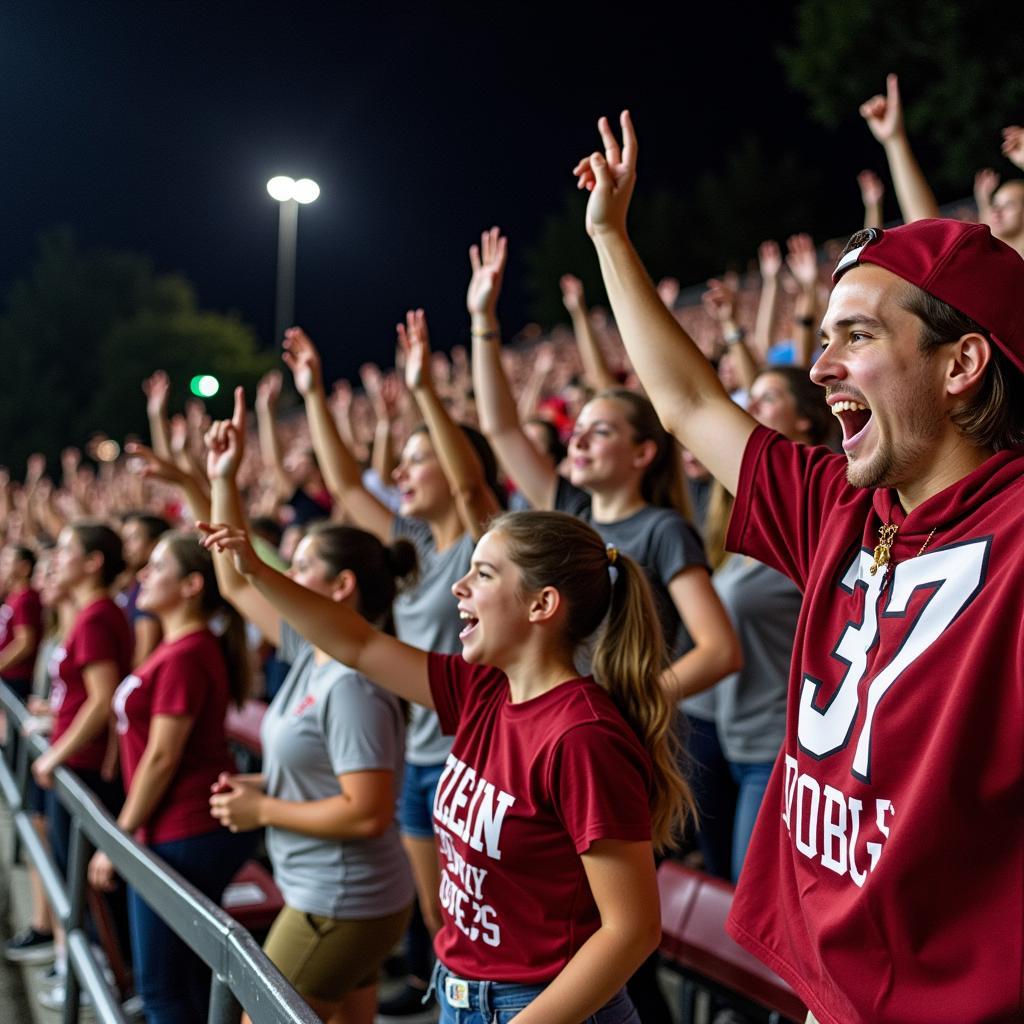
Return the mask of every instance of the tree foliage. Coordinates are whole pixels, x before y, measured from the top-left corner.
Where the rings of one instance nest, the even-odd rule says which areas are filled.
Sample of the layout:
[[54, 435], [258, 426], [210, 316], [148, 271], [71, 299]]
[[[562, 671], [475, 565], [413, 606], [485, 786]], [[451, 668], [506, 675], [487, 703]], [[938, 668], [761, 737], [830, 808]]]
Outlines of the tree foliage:
[[966, 195], [975, 169], [999, 162], [999, 129], [1024, 117], [1024, 77], [1020, 74], [1024, 40], [1024, 7], [995, 0], [979, 0], [969, 5], [950, 0], [907, 0], [897, 5], [881, 0], [860, 0], [856, 3], [835, 3], [830, 0], [801, 0], [796, 13], [796, 43], [779, 51], [790, 82], [809, 98], [812, 117], [830, 129], [857, 118], [858, 105], [874, 93], [883, 92], [886, 73], [899, 73], [908, 131], [929, 177], [938, 185]]
[[69, 229], [58, 229], [42, 235], [30, 273], [10, 288], [0, 326], [0, 364], [6, 368], [6, 395], [0, 406], [0, 461], [18, 471], [28, 453], [40, 450], [52, 458], [67, 444], [81, 445], [97, 430], [115, 437], [146, 432], [145, 401], [139, 386], [144, 378], [160, 367], [171, 375], [174, 401], [184, 402], [192, 375], [209, 372], [219, 377], [223, 388], [210, 407], [215, 414], [228, 413], [232, 384], [252, 385], [272, 361], [268, 354], [257, 352], [255, 334], [235, 317], [199, 311], [192, 286], [180, 276], [156, 274], [149, 259], [134, 253], [80, 248]]

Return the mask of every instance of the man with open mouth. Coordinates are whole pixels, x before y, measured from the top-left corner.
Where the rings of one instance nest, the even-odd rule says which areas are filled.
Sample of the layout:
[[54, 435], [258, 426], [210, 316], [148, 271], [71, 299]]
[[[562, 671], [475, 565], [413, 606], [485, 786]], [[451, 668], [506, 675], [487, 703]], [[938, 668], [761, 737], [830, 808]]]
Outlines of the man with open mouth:
[[708, 362], [661, 302], [627, 234], [626, 215], [635, 180], [636, 136], [624, 111], [621, 146], [605, 118], [598, 123], [604, 150], [587, 156], [574, 169], [580, 187], [590, 191], [587, 220], [620, 332], [634, 367], [666, 427], [736, 496], [727, 545], [789, 575], [804, 592], [790, 678], [786, 739], [771, 778], [734, 900], [729, 933], [792, 984], [820, 1024], [966, 1024], [1024, 1019], [1022, 992], [1024, 896], [1024, 627], [1021, 565], [1024, 519], [1024, 260], [982, 225], [935, 219], [855, 235], [832, 275], [836, 284], [820, 329], [823, 350], [811, 373], [843, 427], [843, 455], [794, 443], [757, 423], [730, 401]]

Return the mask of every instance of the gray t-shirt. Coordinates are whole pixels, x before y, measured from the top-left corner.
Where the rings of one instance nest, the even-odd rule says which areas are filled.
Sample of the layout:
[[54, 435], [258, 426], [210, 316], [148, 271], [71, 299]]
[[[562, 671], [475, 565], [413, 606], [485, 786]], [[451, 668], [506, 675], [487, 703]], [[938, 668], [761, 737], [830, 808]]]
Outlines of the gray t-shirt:
[[[313, 646], [282, 621], [280, 654], [292, 667], [266, 713], [261, 726], [264, 771], [268, 795], [287, 801], [312, 801], [340, 794], [339, 776], [351, 772], [389, 770], [395, 773], [395, 792], [399, 791], [403, 769], [404, 717], [398, 700], [351, 668], [333, 660], [317, 666]], [[394, 821], [383, 835], [371, 839], [327, 840], [277, 828], [266, 828], [266, 844], [278, 885], [288, 906], [303, 912], [335, 918], [364, 919], [392, 914], [411, 904], [414, 894], [413, 880]]]
[[[589, 523], [605, 541], [638, 563], [644, 570], [650, 584], [667, 644], [669, 659], [674, 662], [693, 647], [693, 642], [685, 628], [667, 585], [682, 571], [693, 566], [708, 567], [703, 544], [695, 529], [674, 509], [647, 506], [625, 519], [612, 522], [593, 521], [590, 495], [559, 477], [554, 504], [556, 509], [575, 515]], [[689, 714], [708, 720], [714, 718], [713, 701], [705, 692], [680, 702], [680, 707]]]
[[743, 669], [725, 678], [714, 687], [717, 732], [726, 757], [736, 763], [767, 763], [775, 760], [785, 735], [787, 688], [794, 638], [802, 595], [794, 583], [777, 571], [751, 558], [733, 554], [713, 575], [712, 581], [736, 629], [744, 655]]
[[[415, 586], [399, 595], [393, 606], [396, 635], [405, 643], [426, 651], [446, 654], [461, 653], [459, 634], [464, 625], [459, 618], [456, 601], [451, 590], [453, 584], [468, 572], [475, 543], [468, 531], [442, 552], [437, 551], [429, 525], [424, 520], [395, 516], [391, 537], [408, 539], [416, 548], [419, 564], [419, 576]], [[406, 761], [417, 766], [430, 766], [444, 763], [451, 749], [452, 738], [443, 735], [435, 712], [413, 703], [406, 745]]]

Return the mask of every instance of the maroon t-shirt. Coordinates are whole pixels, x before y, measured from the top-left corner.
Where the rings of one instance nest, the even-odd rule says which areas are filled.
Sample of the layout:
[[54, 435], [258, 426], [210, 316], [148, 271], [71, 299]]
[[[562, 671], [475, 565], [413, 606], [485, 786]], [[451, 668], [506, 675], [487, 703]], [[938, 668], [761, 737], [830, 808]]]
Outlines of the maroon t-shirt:
[[2, 676], [6, 679], [14, 681], [30, 681], [33, 675], [34, 665], [42, 633], [42, 608], [38, 593], [30, 586], [18, 592], [9, 594], [5, 602], [0, 608], [0, 651], [6, 649], [14, 640], [16, 627], [27, 626], [34, 630], [35, 642], [30, 651], [17, 662], [4, 669]]
[[234, 770], [228, 749], [224, 725], [229, 699], [229, 684], [227, 667], [217, 639], [205, 628], [171, 642], [162, 642], [137, 670], [125, 678], [118, 688], [113, 703], [117, 726], [122, 770], [126, 791], [130, 786], [148, 742], [151, 719], [158, 715], [190, 717], [193, 723], [176, 772], [166, 792], [147, 822], [138, 830], [137, 839], [150, 845], [209, 833], [221, 827], [209, 814], [209, 790], [221, 772]]
[[[50, 703], [56, 714], [50, 743], [56, 742], [67, 730], [88, 697], [82, 671], [91, 664], [106, 661], [114, 662], [120, 679], [130, 671], [134, 644], [132, 632], [123, 614], [112, 599], [104, 596], [81, 609], [64, 642], [64, 656], [57, 669], [63, 686], [54, 688], [59, 699]], [[65, 762], [67, 767], [77, 770], [100, 771], [107, 748], [108, 732], [104, 728]]]
[[[768, 787], [727, 926], [732, 936], [789, 981], [822, 1024], [959, 1024], [1021, 1020], [1024, 959], [1024, 596], [1024, 451], [1005, 451], [905, 515], [894, 491], [854, 489], [845, 482], [846, 458], [794, 444], [760, 427], [747, 444], [727, 544], [789, 575], [805, 592], [794, 645], [786, 740]], [[888, 572], [869, 573], [880, 525], [897, 524]]]
[[591, 679], [572, 679], [529, 701], [511, 704], [507, 676], [493, 667], [468, 665], [459, 655], [429, 655], [430, 686], [443, 731], [456, 735], [436, 792], [433, 815], [442, 869], [440, 895], [444, 921], [435, 941], [436, 954], [454, 974], [469, 978], [536, 984], [551, 981], [599, 926], [600, 918], [579, 856], [599, 839], [650, 840], [651, 764], [646, 752], [606, 692]]

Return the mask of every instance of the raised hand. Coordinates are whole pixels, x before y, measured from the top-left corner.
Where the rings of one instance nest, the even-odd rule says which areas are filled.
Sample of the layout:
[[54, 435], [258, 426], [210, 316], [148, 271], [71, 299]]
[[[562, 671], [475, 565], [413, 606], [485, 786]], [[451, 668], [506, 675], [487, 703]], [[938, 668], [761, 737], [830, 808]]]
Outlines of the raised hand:
[[[304, 398], [322, 389], [322, 365], [320, 356], [314, 344], [301, 328], [294, 327], [286, 330], [283, 345], [282, 358], [292, 373], [297, 391]], [[278, 383], [278, 395], [281, 389]]]
[[232, 419], [213, 422], [204, 438], [207, 450], [207, 475], [210, 480], [220, 479], [233, 480], [237, 473], [244, 453], [246, 422], [245, 394], [243, 387], [236, 387], [234, 394], [234, 407]]
[[903, 135], [904, 129], [903, 111], [900, 96], [897, 74], [889, 74], [886, 79], [886, 96], [876, 95], [861, 104], [859, 111], [875, 138], [884, 145]]
[[1002, 129], [1003, 142], [1001, 148], [1002, 154], [1019, 168], [1024, 170], [1024, 127], [1017, 125], [1013, 125]]
[[244, 529], [224, 524], [212, 524], [205, 522], [197, 522], [197, 527], [204, 534], [202, 542], [206, 548], [220, 552], [230, 552], [233, 556], [236, 570], [244, 576], [249, 576], [256, 572], [260, 565], [260, 561], [251, 544], [249, 537]]
[[665, 305], [670, 311], [674, 309], [680, 294], [680, 284], [677, 278], [671, 277], [664, 277], [658, 282], [656, 287], [660, 298]]
[[866, 207], [883, 202], [885, 187], [880, 177], [873, 170], [864, 169], [856, 176], [861, 195], [863, 205]]
[[607, 232], [626, 233], [626, 216], [636, 177], [637, 141], [629, 112], [624, 110], [619, 117], [623, 141], [621, 148], [605, 116], [598, 120], [598, 128], [604, 147], [604, 155], [596, 151], [579, 161], [573, 170], [579, 189], [585, 189], [591, 193], [586, 212], [586, 228], [590, 237]]
[[494, 317], [500, 292], [507, 259], [507, 238], [501, 234], [498, 227], [493, 227], [489, 231], [482, 232], [480, 245], [473, 245], [468, 249], [472, 272], [466, 300], [468, 312], [473, 316]]
[[25, 487], [29, 489], [37, 485], [42, 478], [46, 467], [46, 459], [44, 455], [40, 453], [34, 453], [28, 456], [26, 467]]
[[794, 278], [803, 290], [808, 291], [816, 288], [818, 277], [818, 269], [817, 254], [811, 236], [805, 233], [801, 233], [791, 236], [787, 241], [787, 250], [786, 263]]
[[280, 397], [282, 385], [282, 373], [278, 370], [271, 370], [261, 378], [257, 385], [256, 404], [259, 409], [268, 412], [273, 412]]
[[405, 382], [408, 389], [414, 391], [431, 386], [429, 367], [430, 361], [429, 335], [424, 310], [419, 309], [407, 311], [405, 324], [396, 325], [398, 343], [404, 354], [405, 362]]
[[571, 316], [585, 308], [585, 298], [583, 285], [579, 278], [571, 274], [564, 274], [559, 281], [563, 304]]
[[125, 447], [125, 452], [131, 458], [132, 471], [139, 473], [144, 479], [155, 479], [174, 484], [181, 484], [185, 476], [184, 471], [171, 461], [160, 457], [148, 446], [140, 442], [128, 442]]
[[773, 240], [766, 240], [760, 244], [758, 251], [759, 267], [762, 281], [776, 281], [782, 266], [782, 257], [778, 244]]
[[736, 291], [730, 284], [721, 279], [712, 279], [707, 282], [708, 287], [702, 296], [702, 302], [706, 312], [717, 322], [722, 324], [735, 320]]
[[976, 172], [973, 185], [973, 193], [980, 216], [985, 219], [990, 208], [992, 197], [1000, 182], [1000, 175], [993, 168], [983, 168]]
[[142, 388], [147, 400], [147, 416], [164, 416], [166, 413], [170, 389], [170, 382], [166, 371], [158, 370], [143, 381]]

